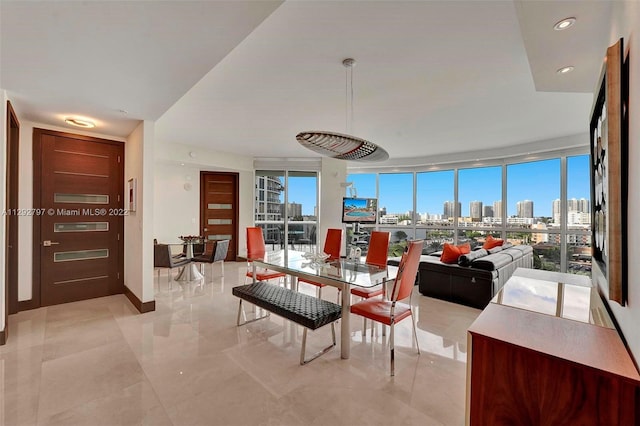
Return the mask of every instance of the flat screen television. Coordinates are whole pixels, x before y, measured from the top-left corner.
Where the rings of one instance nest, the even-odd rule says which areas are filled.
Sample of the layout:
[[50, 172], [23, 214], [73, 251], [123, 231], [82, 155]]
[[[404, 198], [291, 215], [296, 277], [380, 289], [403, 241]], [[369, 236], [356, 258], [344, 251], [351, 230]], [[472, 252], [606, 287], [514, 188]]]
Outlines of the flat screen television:
[[371, 198], [362, 198], [344, 197], [342, 205], [343, 209], [342, 214], [342, 223], [375, 224], [377, 219], [377, 199]]

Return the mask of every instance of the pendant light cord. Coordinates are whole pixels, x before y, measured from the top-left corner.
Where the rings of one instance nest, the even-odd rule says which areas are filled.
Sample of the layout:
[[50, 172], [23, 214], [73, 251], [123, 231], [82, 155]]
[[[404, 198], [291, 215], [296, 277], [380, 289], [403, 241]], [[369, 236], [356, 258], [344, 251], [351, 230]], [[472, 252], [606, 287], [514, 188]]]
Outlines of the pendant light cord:
[[348, 59], [342, 62], [346, 69], [345, 80], [345, 128], [347, 134], [352, 134], [353, 130], [354, 114], [354, 101], [353, 78], [353, 66], [355, 65], [355, 61], [352, 59]]

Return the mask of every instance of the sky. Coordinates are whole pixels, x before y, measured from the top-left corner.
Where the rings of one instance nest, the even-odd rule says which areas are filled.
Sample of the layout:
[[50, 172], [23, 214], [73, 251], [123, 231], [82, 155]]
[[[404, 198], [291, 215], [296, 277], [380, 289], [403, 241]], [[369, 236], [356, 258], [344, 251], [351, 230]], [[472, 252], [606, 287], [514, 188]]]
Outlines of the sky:
[[[316, 181], [317, 181], [316, 177], [297, 177], [289, 176], [288, 180], [289, 192], [288, 196], [290, 203], [295, 203], [302, 204], [302, 215], [314, 215], [314, 208], [316, 205]], [[280, 199], [284, 199], [284, 194], [282, 194]]]
[[[560, 197], [560, 158], [540, 161], [507, 165], [507, 216], [515, 215], [517, 201], [530, 200], [534, 202], [534, 216], [552, 216], [552, 202]], [[499, 166], [459, 170], [459, 200], [461, 204], [463, 216], [469, 216], [469, 205], [471, 201], [482, 201], [484, 205], [491, 205], [502, 198], [502, 168]], [[454, 174], [453, 170], [417, 173], [417, 195], [416, 200], [418, 213], [442, 214], [444, 201], [454, 201]], [[387, 208], [387, 213], [404, 213], [413, 209], [413, 173], [387, 173], [379, 175], [380, 196], [378, 206]], [[567, 157], [567, 191], [568, 199], [590, 198], [589, 155]], [[289, 176], [289, 202], [303, 205], [303, 215], [313, 215], [316, 202], [315, 177]], [[352, 182], [357, 192], [357, 196], [363, 198], [376, 198], [376, 189], [375, 174], [349, 174], [346, 181]]]
[[[517, 201], [530, 200], [534, 202], [534, 216], [551, 216], [553, 200], [560, 198], [560, 159], [551, 159], [542, 161], [515, 164], [507, 166], [507, 216], [515, 215]], [[502, 198], [502, 168], [499, 166], [459, 170], [459, 191], [458, 198], [461, 205], [463, 216], [469, 216], [469, 205], [471, 201], [482, 201], [484, 205], [491, 205]], [[416, 201], [418, 213], [442, 214], [444, 201], [454, 201], [454, 170], [417, 173], [417, 194]], [[411, 173], [395, 173], [393, 174], [380, 174], [380, 193], [378, 206], [387, 208], [387, 213], [402, 213], [412, 210], [413, 200], [413, 185]], [[568, 181], [567, 194], [569, 199], [590, 198], [589, 167], [589, 155], [568, 157], [567, 165]], [[354, 183], [359, 197], [376, 197], [375, 174], [350, 174], [346, 180]]]

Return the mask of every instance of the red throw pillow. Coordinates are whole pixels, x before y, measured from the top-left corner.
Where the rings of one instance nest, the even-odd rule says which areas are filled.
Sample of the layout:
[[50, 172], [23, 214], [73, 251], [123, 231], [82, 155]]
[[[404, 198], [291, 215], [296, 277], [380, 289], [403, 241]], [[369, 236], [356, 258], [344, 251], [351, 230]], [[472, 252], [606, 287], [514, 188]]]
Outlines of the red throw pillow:
[[501, 239], [497, 239], [490, 235], [488, 235], [483, 246], [484, 249], [488, 250], [495, 247], [500, 246], [505, 242]]
[[445, 243], [443, 249], [442, 256], [441, 254], [440, 260], [444, 263], [450, 264], [454, 264], [458, 262], [458, 258], [462, 255], [470, 252], [470, 244], [468, 243], [458, 246], [451, 244]]

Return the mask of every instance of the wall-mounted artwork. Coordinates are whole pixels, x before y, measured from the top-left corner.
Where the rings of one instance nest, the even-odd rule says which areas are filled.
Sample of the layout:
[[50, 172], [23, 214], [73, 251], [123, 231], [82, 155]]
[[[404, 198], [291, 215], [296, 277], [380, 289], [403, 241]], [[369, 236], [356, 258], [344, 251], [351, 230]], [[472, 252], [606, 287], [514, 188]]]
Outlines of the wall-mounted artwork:
[[127, 190], [128, 188], [127, 199], [127, 208], [129, 212], [136, 212], [137, 187], [136, 189], [137, 178], [132, 178], [128, 180]]
[[607, 59], [603, 70], [600, 87], [593, 108], [590, 125], [591, 145], [592, 228], [593, 261], [594, 275], [599, 273], [605, 278], [609, 299], [622, 305], [626, 304], [627, 268], [627, 234], [626, 230], [627, 220], [627, 126], [626, 109], [627, 101], [625, 89], [628, 79], [623, 66], [623, 40], [621, 39], [607, 50]]

